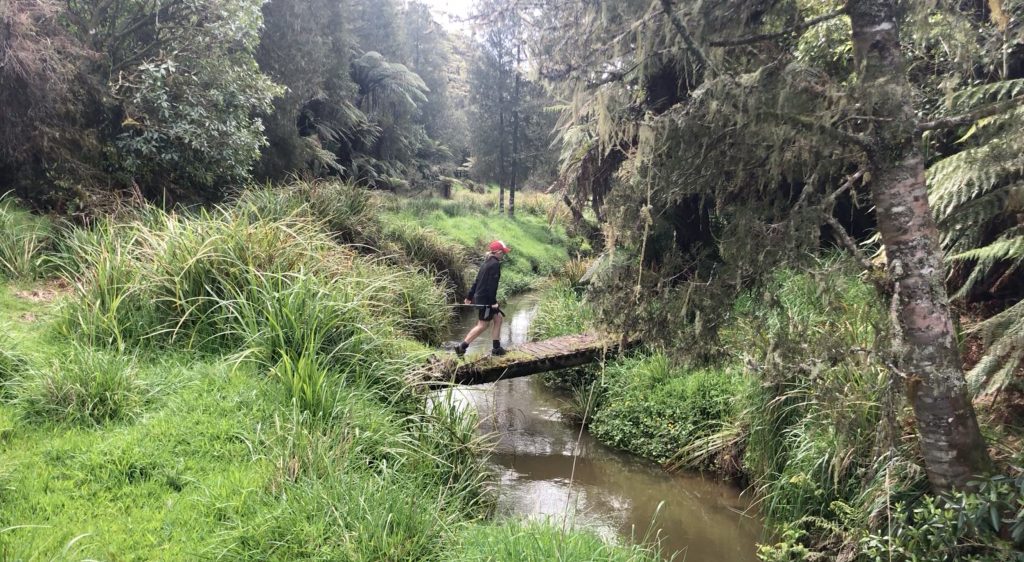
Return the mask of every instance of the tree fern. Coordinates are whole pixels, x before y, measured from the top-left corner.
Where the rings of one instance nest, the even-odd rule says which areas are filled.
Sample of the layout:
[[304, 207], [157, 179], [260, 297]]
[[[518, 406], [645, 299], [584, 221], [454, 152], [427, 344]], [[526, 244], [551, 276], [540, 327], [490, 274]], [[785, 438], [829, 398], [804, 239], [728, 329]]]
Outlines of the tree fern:
[[968, 379], [976, 391], [1001, 389], [1011, 382], [1024, 361], [1024, 301], [1019, 301], [1013, 306], [975, 326], [972, 330], [981, 335], [987, 347], [986, 353], [968, 375]]
[[[958, 285], [954, 298], [998, 297], [1002, 287], [1019, 272], [1024, 262], [1024, 114], [1024, 105], [1011, 105], [1006, 110], [978, 121], [957, 141], [964, 149], [933, 164], [928, 171], [930, 195], [937, 220], [943, 231], [941, 240], [954, 274], [951, 280]], [[972, 332], [981, 335], [987, 347], [985, 354], [970, 373], [971, 381], [979, 391], [996, 391], [1011, 381], [1024, 356], [1024, 304], [1018, 300], [1002, 312], [972, 328]], [[1015, 79], [966, 88], [949, 97], [948, 109], [950, 114], [972, 111], [993, 104], [1024, 97], [1024, 79]]]

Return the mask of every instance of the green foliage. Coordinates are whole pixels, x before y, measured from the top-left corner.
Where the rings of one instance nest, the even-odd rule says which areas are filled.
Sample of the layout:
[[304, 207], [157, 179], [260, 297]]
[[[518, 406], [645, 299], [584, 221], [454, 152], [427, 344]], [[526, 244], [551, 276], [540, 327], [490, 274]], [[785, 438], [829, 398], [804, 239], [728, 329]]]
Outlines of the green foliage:
[[[262, 219], [260, 207], [241, 205], [183, 215], [147, 211], [141, 218], [122, 224], [106, 223], [96, 226], [95, 234], [69, 238], [71, 261], [66, 267], [73, 277], [81, 270], [85, 281], [76, 284], [77, 299], [66, 308], [64, 330], [82, 340], [124, 348], [127, 344], [176, 345], [204, 349], [236, 348], [246, 342], [261, 350], [264, 331], [279, 325], [296, 328], [295, 337], [317, 328], [373, 333], [392, 328], [435, 342], [440, 336], [447, 318], [443, 292], [416, 271], [385, 266], [363, 258], [335, 244], [319, 224], [297, 215]], [[322, 344], [331, 347], [350, 340], [349, 332], [330, 333]], [[275, 347], [262, 357], [277, 360]]]
[[[593, 328], [593, 314], [578, 290], [567, 283], [563, 282], [556, 285], [543, 293], [538, 304], [537, 312], [530, 326], [530, 336], [539, 339], [548, 339], [560, 336], [584, 333]], [[567, 261], [567, 266], [573, 263]]]
[[260, 114], [269, 112], [271, 99], [282, 91], [258, 70], [253, 57], [262, 24], [259, 1], [250, 0], [207, 0], [177, 3], [174, 7], [139, 1], [121, 2], [115, 7], [105, 2], [87, 0], [71, 5], [45, 1], [20, 2], [15, 8], [29, 17], [3, 15], [3, 19], [18, 21], [14, 57], [8, 57], [8, 42], [1, 48], [15, 69], [5, 71], [3, 100], [24, 99], [9, 106], [25, 116], [8, 124], [26, 140], [24, 149], [0, 151], [0, 167], [23, 198], [66, 212], [111, 208], [114, 198], [110, 192], [129, 189], [160, 202], [219, 198], [227, 188], [247, 179], [265, 141]]
[[[179, 16], [183, 32], [165, 39], [161, 56], [142, 61], [126, 69], [113, 87], [112, 96], [119, 101], [123, 118], [115, 145], [118, 151], [116, 162], [128, 177], [142, 179], [147, 186], [173, 186], [185, 191], [215, 194], [226, 185], [235, 185], [246, 180], [266, 141], [261, 120], [253, 116], [270, 111], [272, 98], [282, 90], [260, 73], [253, 57], [262, 24], [261, 3], [250, 0], [218, 0], [196, 4]], [[203, 25], [187, 25], [188, 19], [205, 20]]]
[[28, 419], [77, 425], [99, 425], [110, 422], [134, 419], [152, 399], [158, 388], [152, 380], [143, 382], [139, 376], [136, 362], [133, 357], [107, 352], [75, 347], [45, 370], [27, 377], [19, 385], [16, 401]]
[[885, 534], [868, 534], [859, 541], [865, 559], [875, 562], [915, 562], [927, 560], [952, 560], [976, 562], [1015, 561], [1024, 560], [1024, 523], [1021, 518], [1024, 513], [1024, 477], [996, 476], [980, 483], [977, 490], [969, 492], [958, 491], [948, 498], [924, 497], [912, 507], [902, 503], [897, 504], [891, 515], [890, 527]]
[[658, 559], [658, 553], [639, 547], [624, 547], [607, 545], [598, 537], [586, 531], [565, 532], [549, 523], [519, 523], [512, 522], [493, 526], [471, 526], [461, 535], [455, 559], [476, 562], [510, 562], [522, 560], [532, 560], [589, 561], [596, 560], [620, 562], [636, 562]]
[[29, 366], [25, 357], [13, 349], [13, 345], [9, 337], [0, 336], [0, 404], [7, 402], [14, 396], [14, 391], [19, 383], [23, 383], [23, 378], [29, 371]]
[[735, 415], [734, 394], [746, 384], [742, 375], [733, 371], [719, 370], [690, 371], [671, 366], [670, 360], [661, 354], [621, 361], [608, 368], [601, 383], [600, 394], [601, 405], [593, 416], [591, 431], [599, 439], [615, 446], [661, 462], [666, 461], [687, 444], [694, 440], [716, 431]]
[[0, 196], [0, 275], [10, 279], [33, 279], [43, 276], [47, 271], [44, 255], [54, 245], [54, 229], [50, 221], [43, 217], [38, 217], [21, 208], [11, 196]]
[[[1000, 296], [1010, 282], [1024, 265], [1024, 231], [1019, 218], [1024, 206], [1024, 189], [1018, 180], [1024, 171], [1024, 161], [1020, 156], [1024, 138], [1020, 131], [1024, 111], [1016, 104], [972, 125], [959, 141], [965, 147], [959, 152], [936, 161], [928, 170], [929, 188], [935, 214], [944, 232], [942, 241], [948, 260], [953, 266], [953, 282], [960, 287], [956, 296], [963, 298], [980, 298]], [[977, 391], [998, 391], [1010, 383], [1024, 356], [1024, 342], [1020, 336], [1024, 313], [1018, 298], [1011, 297], [1011, 304], [1002, 312], [971, 329], [982, 335], [986, 348], [985, 354], [969, 374], [969, 380]], [[948, 111], [958, 113], [1017, 98], [1024, 92], [1024, 80], [1014, 79], [978, 85], [958, 91], [950, 100]]]
[[854, 276], [848, 264], [825, 262], [809, 273], [779, 272], [761, 296], [753, 293], [737, 302], [735, 327], [724, 338], [738, 351], [737, 358], [754, 367], [763, 383], [746, 397], [746, 408], [736, 423], [746, 435], [744, 462], [764, 496], [765, 513], [771, 521], [793, 521], [807, 516], [836, 517], [831, 511], [834, 500], [851, 502], [861, 494], [861, 484], [853, 476], [870, 467], [876, 455], [879, 423], [886, 423], [882, 404], [891, 400], [888, 371], [882, 363], [887, 347], [887, 317], [874, 289]]
[[[384, 264], [421, 268], [453, 291], [460, 294], [466, 291], [465, 273], [468, 268], [463, 249], [447, 240], [439, 233], [414, 221], [396, 220], [384, 213], [387, 204], [405, 205], [404, 200], [388, 199], [351, 184], [336, 182], [304, 182], [298, 181], [281, 187], [250, 190], [240, 195], [236, 207], [241, 212], [264, 217], [290, 218], [300, 217], [320, 225], [327, 230], [336, 241], [346, 244], [358, 252], [379, 257], [378, 275], [388, 277]], [[396, 311], [418, 308], [415, 296], [418, 291], [435, 292], [424, 276], [410, 276], [395, 295]], [[445, 319], [435, 314], [419, 326], [426, 331], [440, 331]]]

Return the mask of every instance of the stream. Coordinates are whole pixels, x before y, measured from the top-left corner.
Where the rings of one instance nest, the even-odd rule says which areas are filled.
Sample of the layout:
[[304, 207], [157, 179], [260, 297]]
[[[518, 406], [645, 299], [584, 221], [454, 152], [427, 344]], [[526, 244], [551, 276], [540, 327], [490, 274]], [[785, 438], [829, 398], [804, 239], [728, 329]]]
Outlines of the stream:
[[[454, 398], [479, 412], [481, 433], [489, 435], [495, 445], [489, 461], [500, 478], [498, 485], [498, 512], [502, 515], [549, 519], [559, 524], [587, 527], [607, 538], [623, 542], [642, 540], [645, 536], [660, 539], [664, 555], [688, 562], [756, 562], [756, 543], [761, 534], [760, 518], [736, 487], [694, 474], [670, 474], [651, 462], [601, 444], [586, 431], [562, 419], [559, 413], [562, 397], [534, 376], [501, 381], [493, 384], [457, 388]], [[527, 341], [528, 327], [537, 311], [536, 295], [524, 295], [502, 305], [507, 314], [502, 331], [503, 346], [510, 347]], [[476, 323], [476, 311], [466, 310], [453, 330], [450, 339], [457, 341]], [[489, 330], [472, 344], [469, 353], [486, 353], [492, 344]]]

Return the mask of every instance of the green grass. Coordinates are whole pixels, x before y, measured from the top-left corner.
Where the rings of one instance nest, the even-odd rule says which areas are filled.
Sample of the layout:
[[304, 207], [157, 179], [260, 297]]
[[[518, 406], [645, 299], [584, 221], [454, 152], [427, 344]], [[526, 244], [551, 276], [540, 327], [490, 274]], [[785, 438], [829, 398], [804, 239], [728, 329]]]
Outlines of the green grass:
[[48, 269], [42, 254], [54, 245], [55, 229], [49, 220], [26, 211], [10, 196], [0, 194], [0, 277], [11, 279], [35, 279], [45, 274]]
[[664, 355], [656, 354], [620, 360], [609, 367], [599, 384], [599, 397], [590, 428], [595, 437], [614, 446], [660, 462], [668, 461], [683, 447], [695, 440], [720, 430], [723, 425], [732, 420], [736, 413], [735, 396], [748, 382], [739, 371], [716, 369], [691, 370], [678, 368]]
[[135, 418], [159, 394], [160, 382], [152, 378], [144, 381], [140, 378], [135, 360], [131, 356], [73, 346], [59, 360], [55, 360], [46, 368], [38, 372], [26, 372], [17, 387], [17, 400], [25, 418], [31, 421], [86, 425], [96, 425]]
[[[385, 201], [389, 214], [386, 222], [390, 224], [417, 224], [434, 232], [448, 244], [459, 247], [467, 256], [476, 256], [475, 261], [480, 261], [486, 252], [486, 245], [493, 240], [501, 240], [513, 248], [503, 267], [499, 290], [499, 300], [512, 295], [536, 289], [541, 281], [559, 272], [571, 258], [569, 248], [579, 244], [569, 237], [560, 221], [551, 221], [545, 209], [554, 204], [552, 197], [532, 196], [536, 202], [512, 218], [497, 213], [492, 203], [497, 199], [490, 194], [478, 195], [460, 191], [458, 196], [450, 200], [435, 198], [408, 199], [394, 198]], [[470, 282], [475, 273], [474, 267], [465, 275]]]
[[585, 562], [595, 560], [605, 560], [619, 562], [635, 562], [652, 561], [661, 559], [657, 552], [639, 547], [617, 547], [609, 545], [592, 533], [578, 531], [564, 532], [552, 523], [522, 523], [513, 521], [498, 525], [472, 527], [460, 537], [458, 548], [453, 559], [478, 562], [516, 562], [528, 560], [547, 560], [563, 562]]
[[632, 550], [607, 545], [591, 535], [532, 525], [510, 534], [508, 524], [493, 528], [486, 518], [493, 509], [490, 477], [474, 417], [442, 397], [430, 406], [405, 378], [419, 365], [449, 319], [444, 290], [414, 262], [429, 258], [397, 259], [343, 245], [345, 235], [318, 214], [362, 216], [358, 204], [333, 206], [331, 197], [318, 196], [319, 211], [308, 213], [308, 199], [279, 209], [267, 193], [211, 210], [175, 215], [149, 208], [119, 222], [101, 221], [89, 230], [68, 230], [46, 255], [72, 288], [53, 303], [17, 297], [14, 286], [0, 286], [0, 322], [9, 338], [0, 342], [0, 559], [178, 560], [183, 559], [310, 560], [479, 560], [483, 544], [497, 552], [518, 552], [536, 534], [537, 553], [564, 552], [576, 559], [636, 560]]

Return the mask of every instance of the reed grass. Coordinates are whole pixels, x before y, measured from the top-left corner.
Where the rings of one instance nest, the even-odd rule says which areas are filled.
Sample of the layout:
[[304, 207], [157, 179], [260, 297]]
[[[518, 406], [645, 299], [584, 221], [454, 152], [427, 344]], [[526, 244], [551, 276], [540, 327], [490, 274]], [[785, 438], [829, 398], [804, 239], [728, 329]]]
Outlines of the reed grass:
[[37, 279], [48, 273], [44, 256], [54, 245], [55, 230], [51, 222], [46, 218], [34, 215], [21, 207], [12, 197], [4, 195], [0, 197], [0, 276], [10, 279]]
[[83, 425], [92, 426], [135, 418], [159, 391], [159, 385], [152, 381], [141, 381], [134, 358], [128, 356], [73, 346], [58, 360], [54, 360], [48, 368], [26, 376], [18, 386], [16, 401], [25, 417], [32, 421]]

